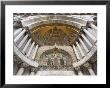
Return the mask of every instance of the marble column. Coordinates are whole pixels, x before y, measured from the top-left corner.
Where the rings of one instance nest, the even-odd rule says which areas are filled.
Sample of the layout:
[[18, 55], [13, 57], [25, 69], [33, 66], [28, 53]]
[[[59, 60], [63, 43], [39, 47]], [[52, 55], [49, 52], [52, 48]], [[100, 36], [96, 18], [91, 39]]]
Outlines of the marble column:
[[92, 68], [88, 68], [88, 70], [90, 74], [91, 75], [95, 75], [95, 74]]
[[82, 71], [79, 70], [78, 73], [78, 75], [83, 75]]
[[88, 30], [84, 29], [83, 30], [95, 43], [96, 39]]
[[84, 43], [80, 37], [79, 40], [86, 52], [90, 52], [89, 51], [87, 47]]
[[82, 57], [84, 57], [85, 56], [83, 51], [81, 47], [77, 41], [76, 44], [77, 45]]
[[73, 48], [76, 56], [79, 61], [80, 59], [80, 57], [74, 44], [73, 43]]
[[38, 46], [37, 44], [33, 53], [32, 58], [34, 61], [36, 53], [38, 48]]
[[26, 40], [28, 36], [28, 34], [22, 39], [24, 40], [20, 40], [22, 41], [18, 44], [18, 48], [19, 48], [23, 45]]
[[16, 75], [22, 75], [24, 71], [24, 68], [22, 67], [20, 67]]
[[22, 51], [24, 53], [29, 45], [31, 41], [31, 39], [29, 39]]
[[33, 45], [31, 45], [29, 50], [27, 54], [27, 56], [28, 58], [32, 50], [35, 43], [34, 41], [32, 44]]
[[20, 38], [26, 31], [27, 30], [24, 30], [19, 34], [18, 35], [14, 40], [14, 42], [17, 42]]
[[22, 31], [22, 28], [17, 29], [14, 33], [14, 37], [15, 36], [20, 32]]
[[86, 38], [84, 34], [81, 35], [89, 46], [92, 47], [92, 45], [88, 39]]

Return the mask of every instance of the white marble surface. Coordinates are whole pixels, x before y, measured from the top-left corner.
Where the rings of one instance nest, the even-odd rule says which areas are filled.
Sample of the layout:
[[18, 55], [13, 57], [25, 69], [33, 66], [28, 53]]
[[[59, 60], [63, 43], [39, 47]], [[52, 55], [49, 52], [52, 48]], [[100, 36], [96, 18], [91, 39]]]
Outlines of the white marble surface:
[[36, 75], [45, 76], [70, 76], [74, 75], [74, 72], [72, 71], [54, 71], [50, 70], [52, 71], [38, 71]]

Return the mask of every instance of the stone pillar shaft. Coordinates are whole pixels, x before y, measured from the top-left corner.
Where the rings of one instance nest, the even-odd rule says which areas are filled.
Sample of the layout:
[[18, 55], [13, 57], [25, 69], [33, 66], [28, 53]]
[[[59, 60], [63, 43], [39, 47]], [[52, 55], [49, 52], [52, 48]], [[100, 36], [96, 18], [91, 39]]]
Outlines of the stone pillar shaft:
[[82, 71], [79, 70], [78, 73], [78, 75], [83, 75]]
[[34, 60], [38, 47], [38, 46], [37, 44], [33, 53], [32, 58]]
[[86, 52], [89, 52], [88, 48], [86, 46], [80, 37], [79, 40]]
[[31, 39], [29, 39], [24, 48], [22, 51], [24, 53], [29, 45], [31, 41]]
[[17, 42], [21, 36], [25, 33], [26, 30], [24, 30], [19, 34], [18, 35], [14, 40], [14, 42]]
[[88, 39], [86, 38], [84, 34], [82, 34], [82, 36], [89, 46], [92, 47], [92, 45]]
[[28, 58], [32, 50], [35, 43], [36, 42], [33, 42], [27, 54], [27, 56]]
[[19, 44], [18, 47], [19, 48], [20, 48], [26, 40], [28, 36], [28, 33]]
[[96, 39], [88, 30], [84, 29], [83, 31], [84, 31], [95, 43]]
[[22, 75], [24, 71], [24, 68], [23, 67], [19, 68], [19, 69], [16, 75]]
[[76, 44], [77, 45], [82, 57], [84, 57], [85, 56], [83, 51], [81, 47], [77, 41]]
[[18, 34], [18, 33], [22, 31], [22, 28], [17, 29], [14, 33], [14, 36]]
[[80, 57], [74, 44], [73, 47], [73, 48], [76, 56], [79, 61], [80, 59]]
[[91, 75], [95, 75], [94, 70], [93, 72], [92, 68], [88, 68], [88, 70], [90, 74]]

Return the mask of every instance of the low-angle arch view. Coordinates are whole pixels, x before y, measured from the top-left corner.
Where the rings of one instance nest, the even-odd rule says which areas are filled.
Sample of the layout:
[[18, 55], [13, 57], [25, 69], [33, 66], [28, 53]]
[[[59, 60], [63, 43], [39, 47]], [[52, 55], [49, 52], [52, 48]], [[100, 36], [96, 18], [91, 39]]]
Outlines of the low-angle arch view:
[[97, 13], [13, 13], [13, 75], [36, 76], [87, 76], [85, 75], [93, 76], [97, 75]]

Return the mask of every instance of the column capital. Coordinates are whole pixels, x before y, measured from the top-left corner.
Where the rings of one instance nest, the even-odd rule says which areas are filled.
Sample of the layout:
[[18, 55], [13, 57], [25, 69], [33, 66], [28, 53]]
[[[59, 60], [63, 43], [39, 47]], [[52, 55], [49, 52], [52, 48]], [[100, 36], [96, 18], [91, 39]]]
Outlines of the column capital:
[[18, 65], [19, 65], [23, 62], [18, 58], [14, 58], [14, 62]]
[[24, 29], [22, 30], [27, 30], [25, 31], [29, 33], [29, 28], [30, 27], [26, 26], [22, 28]]
[[24, 68], [28, 67], [29, 65], [26, 63], [21, 63], [19, 66], [19, 67]]
[[87, 21], [86, 27], [87, 27], [91, 28], [90, 24], [94, 22], [92, 21]]
[[80, 67], [76, 67], [75, 69], [78, 73], [78, 75], [83, 75], [83, 74]]
[[16, 20], [15, 22], [14, 20], [14, 26], [15, 28], [19, 28], [23, 27], [22, 22], [20, 20]]
[[81, 26], [81, 30], [86, 29], [88, 27], [84, 26]]
[[21, 65], [23, 62], [22, 61], [18, 56], [14, 55], [14, 60], [13, 58], [14, 63], [18, 64], [16, 65]]
[[32, 72], [37, 72], [39, 69], [39, 67], [32, 67], [31, 65], [30, 70]]
[[96, 61], [98, 60], [96, 58], [92, 58], [90, 59], [91, 63], [97, 62]]
[[92, 67], [91, 64], [90, 65], [87, 61], [83, 66], [87, 68], [91, 68]]
[[81, 70], [80, 67], [76, 67], [74, 68], [76, 71], [80, 71]]
[[23, 29], [28, 30], [29, 30], [29, 27], [28, 26], [24, 26]]
[[31, 72], [35, 72], [36, 70], [36, 68], [35, 67], [31, 67]]

